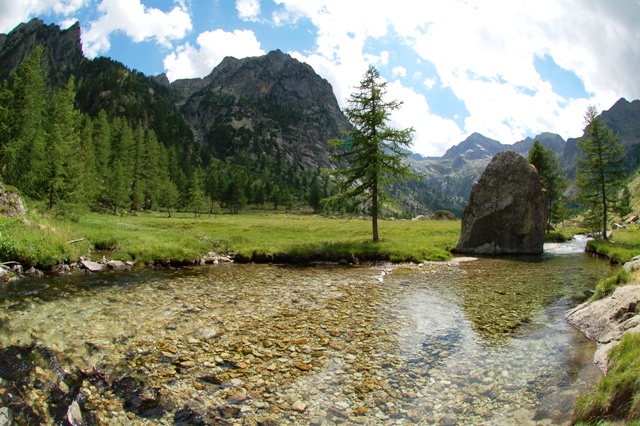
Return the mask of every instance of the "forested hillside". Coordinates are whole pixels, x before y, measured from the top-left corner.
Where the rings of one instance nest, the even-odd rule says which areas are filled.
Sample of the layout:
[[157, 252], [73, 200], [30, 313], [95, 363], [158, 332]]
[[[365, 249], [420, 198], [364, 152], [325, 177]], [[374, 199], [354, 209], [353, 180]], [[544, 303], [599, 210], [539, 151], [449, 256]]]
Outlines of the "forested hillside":
[[[296, 204], [320, 209], [320, 200], [329, 194], [330, 184], [320, 168], [328, 166], [325, 148], [318, 143], [326, 138], [339, 136], [347, 121], [318, 133], [311, 151], [306, 150], [307, 125], [319, 126], [306, 111], [284, 106], [285, 102], [276, 96], [255, 100], [212, 89], [195, 94], [203, 110], [215, 115], [204, 138], [194, 138], [195, 124], [190, 126], [179, 109], [177, 94], [162, 78], [151, 78], [108, 58], [85, 59], [81, 53], [78, 25], [62, 31], [56, 26], [33, 20], [0, 37], [0, 63], [3, 67], [0, 149], [2, 179], [32, 199], [45, 201], [50, 208], [69, 212], [71, 206], [119, 212], [144, 209], [186, 209], [197, 212], [225, 209], [235, 211], [248, 204], [260, 208], [292, 207]], [[234, 125], [233, 120], [250, 124], [246, 127]], [[341, 114], [333, 96], [334, 113]], [[253, 133], [252, 119], [261, 132]], [[192, 108], [191, 115], [203, 116]], [[248, 145], [261, 148], [251, 150]]]

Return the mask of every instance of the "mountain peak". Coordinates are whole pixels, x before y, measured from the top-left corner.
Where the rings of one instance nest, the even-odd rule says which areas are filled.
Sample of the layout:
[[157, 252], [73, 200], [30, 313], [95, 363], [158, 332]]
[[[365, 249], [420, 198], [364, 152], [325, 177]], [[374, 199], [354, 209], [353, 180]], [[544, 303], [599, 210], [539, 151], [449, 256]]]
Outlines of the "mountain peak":
[[442, 158], [452, 159], [458, 156], [460, 156], [466, 160], [474, 160], [484, 158], [491, 158], [496, 154], [504, 149], [502, 144], [479, 133], [474, 132], [458, 145], [449, 148]]
[[80, 34], [80, 24], [77, 22], [67, 29], [63, 30], [56, 24], [46, 25], [41, 19], [35, 18], [27, 23], [20, 24], [7, 34], [0, 35], [0, 81], [8, 79], [17, 69], [22, 62], [32, 53], [36, 46], [41, 45], [44, 49], [42, 61], [42, 65], [48, 72], [50, 82], [55, 85], [65, 82], [77, 66], [85, 60], [82, 49]]

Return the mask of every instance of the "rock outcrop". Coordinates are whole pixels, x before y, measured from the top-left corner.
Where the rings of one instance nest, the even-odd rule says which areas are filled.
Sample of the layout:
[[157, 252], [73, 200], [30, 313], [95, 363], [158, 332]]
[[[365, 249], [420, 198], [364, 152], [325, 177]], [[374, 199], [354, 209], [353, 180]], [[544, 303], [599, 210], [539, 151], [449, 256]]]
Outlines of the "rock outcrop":
[[485, 255], [516, 254], [540, 254], [543, 250], [547, 212], [547, 199], [537, 172], [522, 156], [512, 151], [505, 151], [495, 155], [478, 181], [473, 185], [470, 199], [462, 214], [462, 231], [455, 252]]
[[568, 322], [581, 331], [588, 337], [598, 343], [598, 347], [594, 356], [594, 363], [606, 372], [608, 365], [608, 354], [619, 341], [625, 333], [640, 333], [640, 313], [638, 309], [640, 305], [640, 284], [618, 287], [610, 297], [590, 302], [586, 302], [568, 312], [567, 317]]
[[18, 68], [25, 58], [31, 54], [37, 45], [42, 45], [44, 49], [42, 60], [42, 64], [47, 73], [50, 83], [55, 86], [66, 82], [70, 75], [86, 60], [83, 55], [80, 34], [80, 26], [77, 22], [67, 29], [62, 31], [56, 24], [47, 25], [39, 19], [35, 18], [29, 22], [20, 24], [8, 34], [0, 34], [0, 82], [8, 79]]

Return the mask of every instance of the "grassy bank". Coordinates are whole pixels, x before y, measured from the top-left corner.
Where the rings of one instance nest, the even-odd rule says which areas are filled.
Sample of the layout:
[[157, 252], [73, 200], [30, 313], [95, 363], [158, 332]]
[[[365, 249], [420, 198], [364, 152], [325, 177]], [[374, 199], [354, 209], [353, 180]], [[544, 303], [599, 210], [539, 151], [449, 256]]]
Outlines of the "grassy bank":
[[610, 355], [610, 368], [607, 374], [599, 383], [595, 390], [578, 398], [573, 423], [581, 425], [590, 425], [621, 424], [613, 422], [623, 422], [628, 425], [640, 425], [640, 334], [626, 334], [618, 346], [613, 349]]
[[313, 260], [346, 261], [390, 260], [395, 262], [433, 260], [445, 260], [451, 257], [449, 250], [457, 243], [460, 227], [458, 221], [381, 221], [380, 226], [381, 243], [371, 243], [371, 221], [354, 218], [328, 219], [320, 216], [302, 215], [268, 214], [261, 211], [241, 214], [205, 216], [194, 218], [192, 214], [179, 214], [169, 219], [163, 214], [146, 213], [135, 216], [117, 216], [91, 213], [84, 215], [76, 222], [62, 222], [51, 219], [31, 218], [29, 225], [19, 221], [0, 223], [1, 232], [0, 255], [2, 260], [16, 260], [29, 265], [49, 267], [61, 261], [68, 261], [89, 253], [95, 260], [105, 254], [110, 259], [133, 260], [139, 263], [190, 263], [211, 251], [233, 253], [238, 261], [269, 261], [304, 262]]
[[628, 229], [626, 230], [618, 230], [614, 231], [612, 239], [608, 240], [598, 239], [590, 241], [587, 246], [587, 251], [591, 253], [609, 258], [612, 263], [617, 264], [622, 264], [630, 260], [635, 256], [640, 254], [640, 232], [636, 229]]

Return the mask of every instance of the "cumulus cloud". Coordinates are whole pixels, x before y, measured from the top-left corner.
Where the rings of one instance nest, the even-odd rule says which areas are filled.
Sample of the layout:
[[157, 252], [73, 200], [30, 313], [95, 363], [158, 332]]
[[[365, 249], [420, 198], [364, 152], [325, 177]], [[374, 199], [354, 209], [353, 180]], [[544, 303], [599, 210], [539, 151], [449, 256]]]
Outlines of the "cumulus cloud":
[[265, 54], [253, 32], [248, 30], [228, 32], [219, 29], [201, 33], [197, 38], [197, 48], [188, 43], [178, 47], [175, 51], [166, 56], [164, 60], [164, 66], [167, 71], [167, 76], [170, 81], [182, 78], [204, 77], [227, 56], [233, 56], [239, 58], [254, 56], [259, 56]]
[[167, 12], [143, 5], [139, 0], [102, 0], [98, 7], [98, 11], [101, 15], [97, 20], [90, 23], [87, 31], [82, 33], [82, 40], [85, 53], [88, 57], [94, 57], [109, 50], [111, 46], [109, 36], [116, 31], [124, 32], [133, 42], [140, 42], [152, 40], [165, 47], [171, 47], [171, 41], [183, 39], [192, 28], [191, 16], [180, 4]]
[[[385, 53], [371, 50], [371, 42], [393, 33], [394, 42], [401, 42], [420, 58], [425, 91], [403, 87], [395, 92], [406, 97], [423, 116], [414, 115], [417, 141], [430, 141], [430, 145], [419, 142], [423, 155], [441, 155], [449, 144], [460, 142], [465, 135], [476, 131], [508, 144], [545, 131], [555, 132], [566, 138], [581, 135], [583, 117], [587, 104], [595, 104], [602, 109], [609, 108], [619, 97], [640, 98], [640, 81], [636, 77], [640, 62], [640, 7], [636, 1], [616, 0], [605, 2], [597, 0], [531, 0], [515, 2], [496, 0], [477, 0], [442, 2], [425, 2], [417, 14], [413, 0], [396, 0], [391, 8], [383, 0], [370, 0], [366, 9], [353, 2], [322, 0], [275, 0], [281, 7], [273, 16], [277, 25], [292, 24], [301, 19], [308, 19], [317, 29], [317, 45], [311, 53], [292, 52], [293, 56], [308, 63], [332, 83], [339, 101], [343, 102], [358, 82], [369, 63], [385, 64]], [[535, 58], [548, 55], [562, 68], [575, 74], [583, 83], [588, 95], [570, 99], [560, 96], [548, 82], [543, 81], [534, 64]], [[449, 89], [463, 102], [469, 115], [460, 129], [452, 121], [431, 115], [425, 93], [437, 83]], [[390, 62], [391, 73], [388, 77], [396, 78], [402, 64]], [[427, 71], [426, 64], [436, 69], [435, 76]]]
[[258, 0], [236, 0], [236, 8], [241, 19], [247, 21], [258, 21], [261, 12], [260, 1]]
[[84, 6], [88, 4], [90, 0], [27, 0], [13, 1], [7, 0], [5, 1], [0, 1], [0, 33], [7, 33], [20, 23], [25, 22], [41, 14], [52, 13], [66, 17], [74, 13]]

